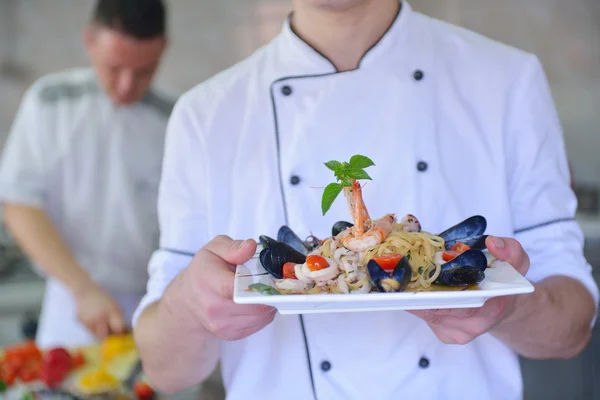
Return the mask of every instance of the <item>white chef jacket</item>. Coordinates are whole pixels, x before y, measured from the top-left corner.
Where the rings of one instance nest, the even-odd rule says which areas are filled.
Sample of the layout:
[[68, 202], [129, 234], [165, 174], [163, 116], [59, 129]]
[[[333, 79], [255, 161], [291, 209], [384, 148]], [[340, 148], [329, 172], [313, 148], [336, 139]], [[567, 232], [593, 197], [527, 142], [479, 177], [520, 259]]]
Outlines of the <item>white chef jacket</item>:
[[[405, 1], [401, 12], [383, 38], [363, 57], [357, 70], [336, 73], [335, 67], [293, 33], [287, 20], [280, 35], [246, 60], [187, 92], [178, 102], [169, 123], [159, 200], [161, 247], [152, 257], [147, 293], [134, 317], [160, 296], [173, 277], [187, 266], [193, 254], [218, 233], [238, 239], [256, 238], [262, 233], [274, 237], [280, 225], [287, 224], [301, 236], [328, 237], [334, 221], [350, 219], [344, 198], [339, 198], [325, 217], [320, 211], [322, 188], [335, 179], [323, 163], [329, 160], [347, 160], [356, 153], [371, 157], [377, 165], [367, 170], [373, 179], [363, 189], [364, 200], [373, 219], [388, 213], [415, 214], [426, 231], [438, 232], [476, 213], [487, 217], [489, 234], [518, 238], [528, 252], [532, 263], [527, 278], [535, 282], [552, 275], [565, 275], [580, 281], [598, 302], [598, 290], [582, 252], [583, 235], [574, 219], [576, 200], [570, 186], [562, 133], [543, 70], [535, 56], [415, 12]], [[523, 395], [518, 355], [488, 333], [463, 346], [442, 344], [423, 321], [404, 311], [287, 316], [279, 315], [266, 328], [240, 341], [221, 341], [222, 374], [229, 399], [387, 399], [518, 399]]]
[[[45, 210], [81, 266], [87, 269], [94, 281], [117, 295], [124, 294], [137, 298], [136, 304], [121, 304], [124, 309], [134, 309], [143, 294], [148, 277], [147, 266], [152, 253], [158, 246], [159, 232], [156, 206], [167, 120], [174, 103], [166, 96], [151, 90], [138, 104], [116, 108], [100, 86], [92, 69], [80, 68], [56, 73], [40, 79], [26, 93], [4, 148], [0, 164], [0, 201], [31, 205]], [[70, 296], [58, 282], [50, 279], [46, 298], [51, 297], [57, 300], [43, 306], [50, 313], [64, 314], [72, 307], [64, 304]]]

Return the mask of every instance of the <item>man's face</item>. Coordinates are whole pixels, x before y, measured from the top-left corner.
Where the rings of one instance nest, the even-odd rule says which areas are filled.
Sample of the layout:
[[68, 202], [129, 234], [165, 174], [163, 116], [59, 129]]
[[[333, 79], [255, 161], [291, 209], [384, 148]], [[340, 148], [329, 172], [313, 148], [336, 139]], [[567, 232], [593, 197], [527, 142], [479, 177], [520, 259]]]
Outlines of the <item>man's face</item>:
[[85, 44], [87, 51], [101, 83], [108, 94], [115, 104], [122, 105], [134, 103], [143, 97], [147, 92], [158, 67], [167, 42], [164, 37], [159, 37], [142, 40], [136, 39], [114, 30], [104, 27], [89, 27], [85, 33]]
[[373, 0], [295, 0], [315, 8], [324, 9], [334, 11], [343, 11], [348, 10], [357, 6], [363, 3], [367, 3]]

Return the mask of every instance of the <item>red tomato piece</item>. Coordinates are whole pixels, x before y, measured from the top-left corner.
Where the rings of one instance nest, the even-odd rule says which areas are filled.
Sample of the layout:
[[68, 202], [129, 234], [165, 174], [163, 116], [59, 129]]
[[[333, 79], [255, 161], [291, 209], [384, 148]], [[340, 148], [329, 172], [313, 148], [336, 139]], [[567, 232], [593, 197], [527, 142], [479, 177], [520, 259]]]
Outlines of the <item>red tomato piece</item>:
[[23, 368], [18, 372], [18, 377], [21, 381], [26, 383], [34, 381], [38, 379], [39, 375], [38, 371], [35, 370], [30, 368]]
[[460, 253], [462, 253], [471, 249], [470, 246], [464, 243], [459, 242], [452, 246], [451, 251], [456, 251]]
[[79, 351], [72, 356], [72, 368], [75, 369], [85, 365], [86, 361], [83, 352]]
[[455, 258], [462, 253], [471, 249], [467, 244], [459, 242], [452, 246], [450, 250], [443, 252], [442, 257], [444, 261], [450, 261]]
[[17, 376], [18, 371], [9, 367], [5, 364], [3, 367], [2, 371], [0, 371], [0, 380], [2, 380], [7, 386], [11, 386], [14, 382]]
[[65, 348], [54, 348], [44, 354], [42, 366], [40, 374], [40, 378], [48, 387], [55, 388], [61, 384], [70, 372], [73, 364], [71, 355]]
[[324, 257], [317, 255], [311, 255], [306, 258], [306, 261], [309, 269], [312, 271], [316, 271], [328, 268], [329, 266], [327, 261]]
[[390, 254], [386, 255], [376, 256], [372, 258], [382, 269], [389, 272], [393, 271], [398, 263], [403, 257], [402, 255], [398, 254]]
[[135, 383], [134, 388], [134, 392], [136, 396], [139, 400], [150, 400], [154, 398], [154, 391], [147, 383], [140, 381], [139, 381]]
[[296, 275], [295, 274], [295, 266], [296, 264], [292, 262], [288, 262], [283, 265], [283, 277], [286, 279], [297, 279]]
[[54, 348], [46, 353], [44, 359], [44, 363], [58, 369], [70, 370], [72, 365], [72, 358], [70, 354], [66, 349], [62, 348]]
[[446, 261], [450, 261], [460, 255], [460, 253], [455, 251], [450, 251], [444, 251], [442, 255], [443, 260]]

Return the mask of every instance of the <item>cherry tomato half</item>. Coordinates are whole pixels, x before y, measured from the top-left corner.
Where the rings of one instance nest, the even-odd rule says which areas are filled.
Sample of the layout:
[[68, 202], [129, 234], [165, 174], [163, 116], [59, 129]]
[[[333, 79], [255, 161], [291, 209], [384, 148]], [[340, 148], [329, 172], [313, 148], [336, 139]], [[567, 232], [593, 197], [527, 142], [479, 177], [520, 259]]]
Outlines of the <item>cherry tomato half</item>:
[[306, 258], [307, 265], [311, 271], [316, 271], [328, 268], [329, 266], [327, 261], [324, 257], [317, 255], [311, 255]]
[[462, 253], [471, 249], [469, 245], [468, 245], [464, 243], [460, 242], [452, 246], [451, 250], [454, 251], [456, 251]]
[[386, 255], [376, 256], [372, 258], [382, 269], [389, 272], [393, 271], [398, 263], [403, 257], [402, 255], [398, 254], [390, 254]]
[[468, 250], [470, 250], [470, 246], [464, 243], [459, 242], [452, 246], [450, 250], [443, 252], [442, 257], [444, 261], [450, 261], [455, 258], [459, 255]]
[[297, 279], [296, 275], [295, 274], [295, 266], [296, 264], [292, 262], [288, 262], [283, 265], [283, 275], [284, 279]]

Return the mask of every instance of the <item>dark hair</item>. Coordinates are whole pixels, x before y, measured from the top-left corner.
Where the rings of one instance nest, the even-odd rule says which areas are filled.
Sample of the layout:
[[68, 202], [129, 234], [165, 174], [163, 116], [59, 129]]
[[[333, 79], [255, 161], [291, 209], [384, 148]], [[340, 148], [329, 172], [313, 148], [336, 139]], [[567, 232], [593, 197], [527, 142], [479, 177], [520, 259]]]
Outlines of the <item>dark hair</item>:
[[165, 35], [166, 25], [166, 8], [162, 0], [98, 0], [93, 15], [93, 23], [113, 29], [138, 39], [147, 39]]

